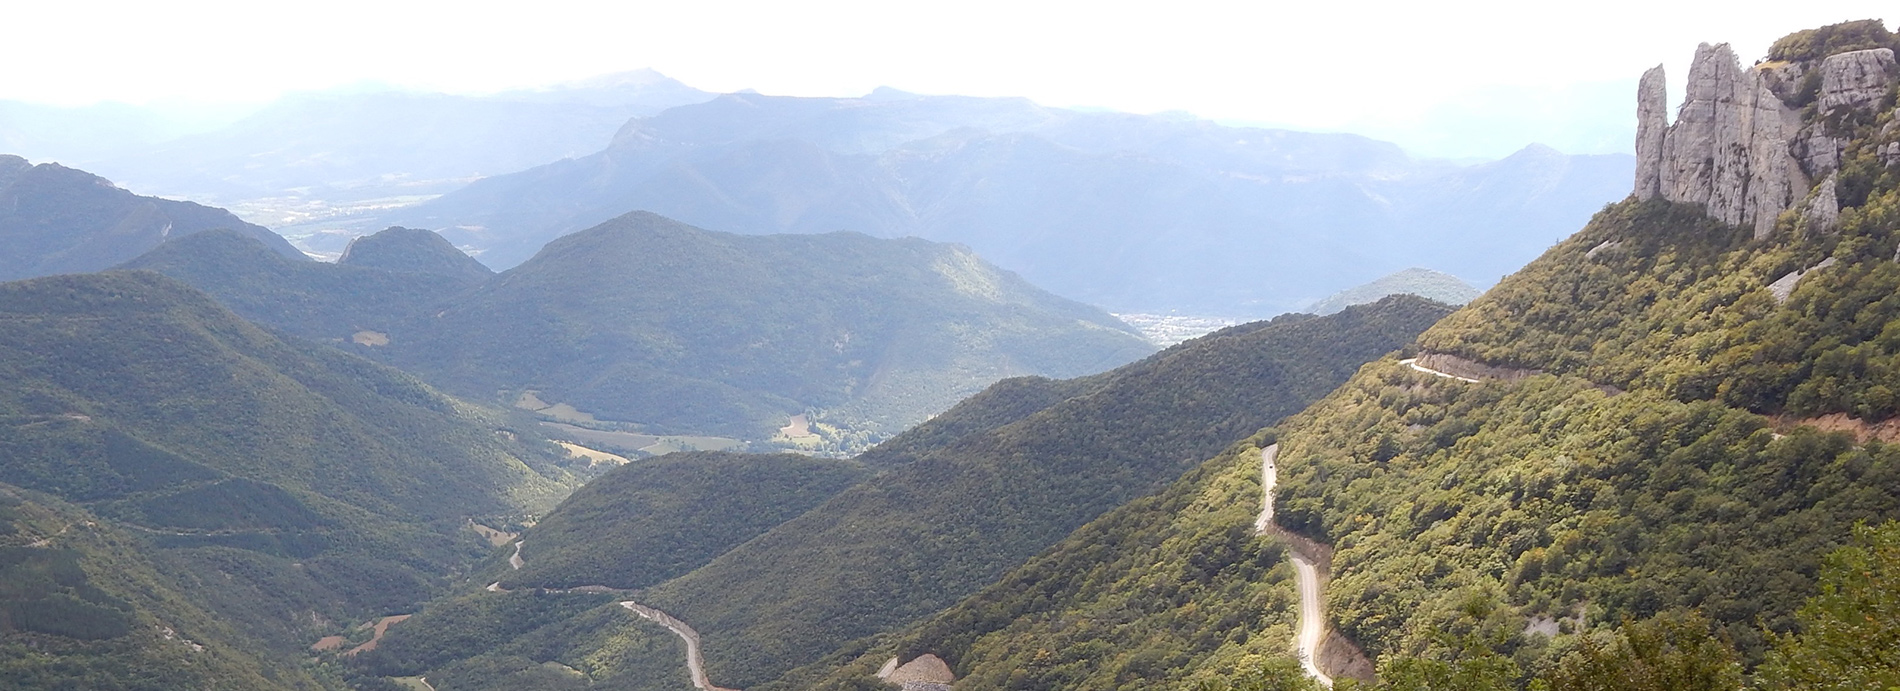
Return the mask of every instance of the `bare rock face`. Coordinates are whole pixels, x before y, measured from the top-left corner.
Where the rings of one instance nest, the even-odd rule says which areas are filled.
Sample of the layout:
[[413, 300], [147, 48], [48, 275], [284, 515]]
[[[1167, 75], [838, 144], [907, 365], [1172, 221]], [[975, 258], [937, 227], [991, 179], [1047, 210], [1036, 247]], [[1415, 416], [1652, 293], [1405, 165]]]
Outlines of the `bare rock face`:
[[1896, 65], [1894, 52], [1886, 47], [1835, 54], [1824, 59], [1821, 64], [1821, 87], [1817, 101], [1818, 112], [1826, 114], [1842, 108], [1865, 108], [1878, 102], [1885, 94]]
[[1793, 144], [1793, 150], [1806, 173], [1812, 176], [1823, 176], [1839, 168], [1840, 161], [1845, 149], [1846, 139], [1830, 136], [1823, 125], [1816, 123], [1803, 128], [1798, 134]]
[[1838, 173], [1830, 172], [1826, 178], [1817, 186], [1806, 202], [1807, 207], [1803, 213], [1808, 228], [1814, 232], [1834, 232], [1839, 228]]
[[1639, 82], [1637, 115], [1638, 121], [1636, 147], [1637, 162], [1635, 195], [1640, 199], [1650, 199], [1661, 193], [1661, 161], [1664, 136], [1668, 128], [1666, 80], [1663, 67], [1659, 65], [1646, 71]]
[[1704, 204], [1710, 216], [1731, 224], [1753, 224], [1757, 238], [1772, 232], [1777, 216], [1807, 190], [1808, 181], [1790, 150], [1790, 142], [1798, 132], [1798, 115], [1774, 94], [1760, 71], [1743, 70], [1728, 44], [1700, 45], [1691, 67], [1686, 95], [1675, 122], [1661, 133], [1659, 147], [1643, 138], [1656, 136], [1655, 103], [1663, 98], [1661, 68], [1647, 71], [1639, 87], [1636, 195], [1646, 197], [1652, 169], [1657, 192], [1667, 200]]

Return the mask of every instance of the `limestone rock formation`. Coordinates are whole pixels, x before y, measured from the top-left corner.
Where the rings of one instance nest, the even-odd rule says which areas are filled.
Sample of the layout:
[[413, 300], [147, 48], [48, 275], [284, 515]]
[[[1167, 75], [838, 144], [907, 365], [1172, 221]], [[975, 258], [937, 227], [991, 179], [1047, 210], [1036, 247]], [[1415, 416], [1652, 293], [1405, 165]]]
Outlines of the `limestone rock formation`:
[[1798, 131], [1798, 115], [1774, 94], [1759, 69], [1743, 70], [1728, 44], [1700, 45], [1691, 67], [1686, 95], [1674, 124], [1661, 129], [1659, 104], [1666, 98], [1661, 67], [1646, 72], [1639, 86], [1636, 195], [1641, 199], [1659, 194], [1667, 200], [1704, 204], [1711, 216], [1728, 223], [1753, 225], [1757, 238], [1772, 232], [1777, 216], [1792, 205], [1808, 189], [1808, 180], [1790, 150], [1790, 142]]
[[1838, 172], [1830, 172], [1826, 178], [1818, 185], [1807, 201], [1807, 207], [1803, 214], [1810, 230], [1818, 232], [1833, 232], [1839, 228]]
[[1650, 199], [1660, 194], [1660, 169], [1664, 137], [1668, 128], [1666, 79], [1663, 66], [1659, 65], [1646, 71], [1639, 82], [1637, 113], [1638, 117], [1637, 136], [1635, 146], [1637, 159], [1635, 195], [1640, 199]]
[[1825, 115], [1842, 108], [1865, 108], [1878, 102], [1885, 94], [1896, 65], [1894, 51], [1885, 47], [1834, 54], [1824, 59], [1821, 64], [1821, 87], [1817, 101], [1818, 112]]

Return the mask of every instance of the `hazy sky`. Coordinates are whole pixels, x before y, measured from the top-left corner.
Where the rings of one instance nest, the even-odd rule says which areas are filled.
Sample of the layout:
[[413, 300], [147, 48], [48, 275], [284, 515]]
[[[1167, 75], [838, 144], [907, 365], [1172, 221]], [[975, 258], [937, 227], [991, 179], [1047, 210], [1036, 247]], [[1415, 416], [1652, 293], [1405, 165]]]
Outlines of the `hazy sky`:
[[72, 104], [177, 100], [262, 101], [282, 92], [370, 81], [459, 92], [486, 92], [649, 66], [701, 89], [796, 95], [860, 95], [881, 84], [922, 93], [1027, 96], [1047, 105], [1104, 107], [1139, 112], [1176, 110], [1227, 121], [1368, 133], [1432, 155], [1496, 155], [1535, 140], [1577, 152], [1628, 150], [1635, 76], [1660, 61], [1669, 64], [1673, 100], [1697, 42], [1730, 41], [1748, 61], [1788, 30], [1897, 13], [1895, 3], [1852, 0], [1779, 3], [1594, 0], [1583, 2], [1042, 2], [971, 0], [948, 2], [851, 1], [483, 2], [186, 0], [76, 3], [2, 0], [9, 30], [0, 50], [0, 99]]

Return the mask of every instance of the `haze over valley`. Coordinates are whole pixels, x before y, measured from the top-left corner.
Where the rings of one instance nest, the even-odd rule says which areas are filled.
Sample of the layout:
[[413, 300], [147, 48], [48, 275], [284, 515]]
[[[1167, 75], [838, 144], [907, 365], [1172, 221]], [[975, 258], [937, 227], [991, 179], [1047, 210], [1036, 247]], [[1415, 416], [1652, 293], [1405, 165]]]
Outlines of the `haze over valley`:
[[1791, 691], [1900, 688], [1900, 170], [1900, 36], [1861, 7], [1455, 7], [929, 5], [449, 6], [421, 0], [289, 14], [190, 2], [169, 6], [23, 7], [0, 82], [0, 689], [423, 691], [1632, 690]]

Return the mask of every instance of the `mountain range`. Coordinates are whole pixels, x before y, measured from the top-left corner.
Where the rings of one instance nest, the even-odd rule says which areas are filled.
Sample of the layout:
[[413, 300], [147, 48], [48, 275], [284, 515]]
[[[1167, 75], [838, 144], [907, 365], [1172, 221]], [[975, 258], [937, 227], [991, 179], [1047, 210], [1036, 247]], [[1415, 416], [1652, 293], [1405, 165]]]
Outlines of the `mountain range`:
[[881, 237], [915, 236], [967, 245], [984, 257], [1053, 292], [1118, 311], [1263, 316], [1289, 311], [1336, 291], [1417, 264], [1488, 283], [1523, 264], [1625, 191], [1632, 159], [1622, 156], [1570, 156], [1535, 145], [1497, 162], [1465, 166], [1411, 159], [1394, 145], [1349, 135], [1228, 127], [1197, 119], [1056, 110], [1023, 100], [914, 95], [883, 89], [862, 99], [800, 98], [735, 94], [629, 121], [599, 153], [486, 179], [422, 205], [369, 215], [355, 224], [399, 224], [438, 229], [489, 265], [502, 269], [524, 260], [550, 239], [635, 209], [741, 233], [814, 233], [848, 230]]
[[[989, 210], [1092, 189], [1100, 228], [1176, 191], [1156, 169], [1269, 172], [1313, 214], [1286, 219], [1381, 227], [1402, 209], [1432, 208], [1433, 224], [1555, 214], [1543, 201], [1503, 214], [1493, 205], [1544, 182], [1471, 178], [1477, 197], [1429, 186], [1486, 169], [1422, 166], [1352, 136], [1224, 139], [1239, 130], [1178, 118], [1054, 111], [1020, 101], [876, 93], [866, 99], [782, 99], [741, 93], [631, 121], [608, 152], [556, 166], [485, 207], [499, 218], [583, 218], [574, 170], [676, 184], [668, 198], [749, 232], [716, 232], [641, 210], [569, 230], [498, 274], [457, 246], [509, 238], [505, 227], [389, 228], [337, 246], [337, 263], [312, 262], [271, 233], [214, 208], [137, 196], [77, 169], [0, 157], [0, 233], [17, 276], [0, 294], [0, 688], [816, 691], [1015, 689], [1602, 691], [1802, 691], [1895, 688], [1900, 681], [1900, 156], [1900, 37], [1872, 19], [1793, 32], [1748, 67], [1727, 44], [1698, 46], [1673, 120], [1662, 66], [1638, 80], [1636, 163], [1611, 204], [1480, 296], [1440, 272], [1403, 270], [1318, 303], [1327, 311], [1238, 324], [1157, 351], [1105, 311], [1047, 293], [964, 245], [799, 226], [910, 209], [917, 189], [975, 189]], [[976, 150], [1000, 156], [973, 178], [926, 160], [922, 141], [947, 160]], [[1221, 263], [1257, 260], [1239, 236], [1203, 240]], [[1079, 250], [1071, 256], [1105, 285], [1134, 276]], [[1101, 185], [1104, 159], [1154, 184]], [[1535, 152], [1489, 170], [1537, 170], [1558, 155]], [[1447, 291], [1471, 301], [1456, 307], [1395, 291]], [[1371, 208], [1318, 194], [1328, 188], [1378, 196]], [[1281, 147], [1278, 161], [1236, 154], [1249, 141]], [[501, 176], [417, 211], [502, 188]]]
[[0, 155], [0, 262], [0, 280], [14, 280], [55, 274], [99, 271], [135, 257], [170, 239], [213, 229], [227, 229], [249, 237], [273, 253], [292, 261], [303, 261], [307, 258], [281, 237], [265, 228], [246, 223], [225, 210], [189, 203], [136, 195], [90, 173], [50, 163], [34, 165], [17, 156]]
[[[158, 113], [103, 106], [54, 114], [25, 104], [0, 104], [0, 141], [17, 144], [7, 149], [99, 172], [132, 188], [225, 206], [256, 222], [279, 228], [352, 210], [413, 203], [457, 188], [473, 180], [597, 151], [626, 120], [713, 97], [647, 69], [533, 89], [520, 89], [484, 95], [454, 95], [362, 86], [289, 95], [222, 126], [166, 137], [173, 130]], [[72, 137], [87, 121], [104, 120], [97, 128], [116, 134], [148, 127], [153, 134], [112, 143], [113, 137]]]
[[810, 424], [795, 444], [857, 450], [937, 413], [994, 381], [1016, 375], [1075, 376], [1111, 368], [1154, 351], [1133, 329], [1098, 310], [1048, 294], [958, 247], [917, 240], [883, 240], [850, 233], [757, 236], [717, 233], [637, 212], [557, 240], [530, 261], [496, 276], [430, 231], [394, 228], [356, 239], [336, 264], [285, 259], [238, 232], [213, 232], [179, 239], [123, 265], [164, 273], [207, 291], [247, 318], [403, 367], [446, 389], [477, 400], [515, 400], [525, 393], [574, 408], [617, 429], [656, 434], [714, 434], [767, 443], [796, 415]]

